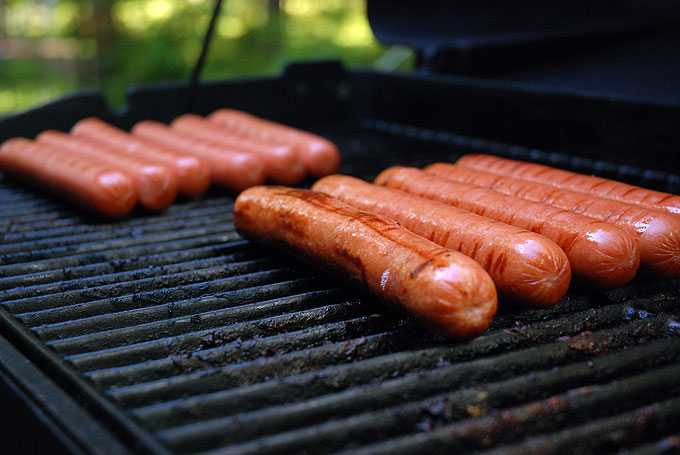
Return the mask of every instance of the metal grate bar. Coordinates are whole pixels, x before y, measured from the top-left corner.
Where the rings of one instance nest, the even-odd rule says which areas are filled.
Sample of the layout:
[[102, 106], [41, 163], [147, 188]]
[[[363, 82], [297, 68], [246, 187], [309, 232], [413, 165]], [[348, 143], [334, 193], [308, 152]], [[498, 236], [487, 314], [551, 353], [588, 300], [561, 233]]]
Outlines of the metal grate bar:
[[[241, 262], [263, 258], [264, 254], [258, 251], [254, 251], [250, 248], [233, 248], [234, 254], [218, 256], [202, 257], [207, 254], [197, 254], [198, 259], [188, 258], [194, 260], [170, 262], [165, 261], [156, 265], [152, 265], [130, 271], [114, 273], [104, 273], [88, 277], [85, 272], [83, 278], [64, 280], [60, 282], [35, 285], [4, 291], [3, 296], [6, 302], [34, 296], [41, 296], [62, 294], [68, 291], [97, 288], [118, 283], [123, 285], [136, 280], [144, 280], [155, 277], [172, 275], [190, 271], [206, 269], [219, 264], [228, 265], [233, 262]], [[207, 249], [206, 253], [210, 253], [213, 249]]]
[[0, 262], [4, 265], [36, 261], [58, 257], [72, 256], [90, 253], [106, 252], [113, 250], [133, 247], [143, 245], [147, 245], [152, 242], [157, 243], [171, 242], [177, 240], [221, 233], [231, 232], [235, 229], [232, 223], [208, 227], [182, 229], [178, 229], [167, 233], [143, 235], [135, 238], [127, 236], [117, 238], [113, 238], [103, 242], [98, 241], [72, 245], [62, 246], [40, 250], [22, 251], [0, 256]]
[[[204, 285], [203, 281], [215, 281], [220, 274], [224, 277], [216, 283], [222, 283], [235, 273], [242, 271], [247, 275], [253, 274], [254, 269], [260, 269], [272, 264], [271, 259], [262, 259], [233, 264], [217, 270], [213, 268], [203, 269], [193, 272], [182, 272], [166, 277], [155, 277], [144, 280], [154, 289], [153, 284], [169, 286], [164, 288], [144, 292], [144, 282], [140, 286], [140, 292], [130, 293], [132, 285], [125, 286], [121, 289], [125, 294], [115, 292], [115, 286], [107, 285], [79, 291], [73, 291], [31, 299], [27, 298], [2, 303], [4, 307], [17, 314], [31, 313], [79, 304], [95, 308], [103, 300], [114, 305], [109, 307], [109, 311], [127, 307], [135, 308], [160, 302], [159, 298], [180, 299], [192, 297], [202, 294], [201, 286], [206, 286], [207, 293], [212, 289], [219, 290], [219, 284]], [[186, 286], [181, 286], [183, 282], [187, 282]]]
[[[139, 308], [152, 301], [157, 289], [164, 289], [171, 300], [177, 292], [185, 290], [184, 286], [195, 286], [203, 283], [231, 278], [237, 275], [246, 275], [268, 271], [272, 271], [281, 265], [271, 258], [245, 260], [220, 267], [210, 267], [144, 279], [137, 282], [133, 281], [123, 282], [118, 285], [109, 285], [90, 288], [80, 292], [72, 291], [50, 295], [37, 300], [35, 307], [41, 310], [16, 315], [27, 326], [43, 325], [38, 329], [41, 334], [48, 333], [66, 321], [74, 321], [89, 317], [112, 315], [112, 303], [117, 306], [116, 310]], [[186, 295], [199, 295], [191, 287]], [[19, 302], [24, 303], [28, 299], [23, 299]], [[44, 338], [51, 338], [47, 334]], [[169, 299], [168, 304], [173, 302]], [[103, 322], [102, 318], [97, 321]]]
[[[404, 337], [397, 333], [381, 335], [379, 340], [372, 337], [365, 337], [357, 347], [352, 347], [352, 356], [340, 356], [344, 362], [338, 362], [337, 356], [350, 348], [332, 345], [309, 349], [302, 352], [288, 354], [275, 358], [263, 360], [258, 364], [229, 365], [215, 369], [209, 374], [189, 374], [172, 378], [164, 381], [125, 387], [109, 392], [118, 400], [145, 405], [154, 402], [213, 392], [219, 390], [258, 382], [255, 376], [248, 377], [246, 382], [233, 382], [232, 376], [243, 377], [239, 374], [243, 368], [252, 369], [258, 372], [267, 371], [264, 377], [272, 370], [279, 378], [284, 370], [288, 376], [329, 366], [328, 362], [343, 363], [352, 358], [372, 358], [375, 347], [373, 343], [386, 343], [386, 337], [393, 336]], [[617, 322], [621, 323], [629, 319], [629, 309], [619, 305], [615, 308], [607, 308], [603, 310], [588, 312], [588, 317], [571, 315], [562, 318], [558, 321], [551, 321], [526, 327], [514, 328], [500, 333], [494, 341], [498, 350], [498, 344], [504, 343], [506, 347], [551, 341], [560, 336], [606, 327]], [[403, 342], [412, 344], [414, 342], [404, 338], [391, 341], [398, 344]], [[288, 365], [293, 362], [297, 363], [303, 360], [303, 364], [297, 368], [292, 368]], [[385, 351], [378, 350], [375, 355], [385, 355]], [[480, 355], [480, 352], [468, 352], [468, 355]], [[262, 364], [266, 361], [271, 366], [267, 368]], [[149, 397], [153, 397], [151, 402], [145, 402]], [[320, 363], [315, 362], [320, 358]]]
[[[498, 382], [485, 382], [484, 386], [465, 388], [441, 395], [429, 397], [426, 402], [416, 401], [319, 424], [313, 424], [300, 429], [261, 438], [255, 442], [232, 445], [226, 452], [235, 454], [262, 453], [328, 453], [345, 448], [346, 441], [351, 440], [357, 443], [369, 444], [379, 439], [401, 436], [405, 433], [421, 432], [425, 429], [453, 420], [486, 413], [485, 409], [501, 409], [532, 400], [546, 397], [572, 387], [581, 387], [610, 379], [622, 373], [657, 365], [658, 360], [648, 353], [660, 354], [664, 350], [654, 343], [621, 353], [607, 354], [585, 362], [580, 362], [559, 368], [559, 374], [552, 369], [534, 372]], [[185, 446], [182, 439], [169, 438], [175, 434], [170, 431], [160, 433], [161, 438], [176, 451], [182, 453], [188, 450], [195, 452], [198, 448]], [[667, 381], [680, 367], [671, 367], [670, 371], [646, 377], [643, 383], [658, 377], [664, 377]], [[206, 450], [207, 441], [202, 443], [192, 439], [193, 443], [205, 445], [201, 449]], [[664, 394], [657, 389], [658, 396]]]
[[0, 279], [0, 290], [4, 290], [3, 295], [9, 300], [15, 295], [21, 298], [24, 292], [36, 295], [49, 293], [55, 290], [67, 290], [71, 288], [77, 288], [79, 282], [96, 283], [107, 284], [106, 278], [112, 275], [125, 272], [138, 273], [152, 273], [156, 271], [171, 270], [173, 265], [200, 259], [213, 260], [219, 260], [220, 255], [228, 254], [246, 249], [257, 255], [257, 249], [253, 248], [245, 241], [240, 239], [227, 243], [212, 243], [205, 246], [170, 251], [156, 254], [135, 256], [78, 266], [60, 268], [22, 275], [17, 275]]
[[[189, 222], [197, 217], [204, 217], [212, 215], [221, 216], [230, 214], [233, 209], [232, 199], [227, 199], [218, 204], [213, 204], [197, 207], [188, 207], [188, 204], [182, 204], [183, 211], [165, 209], [169, 211], [149, 217], [142, 217], [132, 218], [111, 223], [112, 230], [132, 230], [142, 227], [146, 230], [160, 229], [165, 225], [167, 230], [170, 226], [183, 222]], [[42, 224], [32, 220], [24, 226], [25, 230], [18, 232], [18, 223], [12, 223], [12, 232], [6, 232], [3, 238], [3, 243], [25, 242], [31, 240], [38, 240], [53, 239], [74, 234], [84, 234], [101, 232], [102, 224], [83, 223], [83, 220], [74, 220], [73, 225], [64, 226], [62, 222], [57, 223], [53, 222]], [[191, 210], [192, 216], [188, 221], [186, 217], [186, 210]]]
[[108, 394], [122, 406], [128, 408], [150, 405], [159, 402], [213, 392], [230, 388], [248, 385], [275, 378], [317, 370], [325, 367], [383, 355], [412, 347], [413, 343], [404, 336], [411, 327], [373, 335], [365, 336], [269, 358], [265, 358], [217, 368], [211, 368], [201, 371], [158, 381], [110, 390]]
[[635, 448], [625, 449], [619, 452], [622, 455], [656, 455], [671, 454], [677, 452], [680, 448], [680, 433], [676, 433], [676, 434], [664, 437], [659, 440], [649, 443], [641, 445]]
[[94, 252], [75, 254], [64, 257], [57, 257], [8, 265], [0, 266], [0, 275], [5, 276], [22, 275], [50, 270], [67, 268], [110, 261], [114, 268], [125, 261], [133, 262], [132, 258], [139, 255], [151, 255], [165, 253], [169, 251], [177, 251], [222, 243], [228, 243], [242, 239], [234, 230], [225, 230], [211, 235], [200, 235], [166, 241], [159, 239], [145, 244], [141, 243], [133, 246], [120, 246]]
[[[357, 450], [350, 450], [344, 453], [359, 454], [385, 454], [399, 446], [399, 453], [411, 454], [422, 453], [435, 453], [445, 447], [449, 450], [465, 450], [484, 449], [495, 446], [498, 440], [513, 440], [531, 433], [543, 432], [548, 434], [528, 439], [513, 446], [503, 446], [485, 453], [493, 454], [508, 453], [610, 453], [629, 441], [637, 443], [642, 435], [650, 429], [648, 437], [672, 428], [676, 425], [659, 422], [666, 419], [677, 422], [680, 412], [677, 406], [680, 398], [666, 399], [678, 394], [678, 383], [672, 378], [680, 372], [680, 366], [670, 366], [601, 385], [594, 384], [572, 389], [544, 400], [509, 409], [495, 409], [487, 416], [477, 419], [467, 420], [426, 433], [403, 437], [377, 445], [369, 445]], [[591, 422], [564, 430], [564, 427], [591, 417]], [[606, 414], [627, 411], [612, 417], [598, 418]], [[632, 407], [641, 405], [645, 407], [628, 411]], [[624, 433], [632, 432], [633, 436], [622, 437]], [[598, 358], [591, 363], [600, 363]], [[491, 427], [494, 434], [488, 434]]]
[[[408, 358], [404, 353], [391, 360], [380, 358], [363, 361], [360, 365], [332, 367], [316, 374], [290, 378], [284, 383], [264, 384], [252, 387], [241, 401], [232, 401], [240, 398], [240, 391], [221, 392], [191, 399], [186, 402], [176, 401], [135, 410], [133, 415], [151, 429], [158, 430], [176, 426], [177, 408], [182, 410], [182, 425], [216, 419], [204, 425], [208, 428], [238, 425], [248, 420], [248, 414], [256, 420], [252, 425], [267, 425], [271, 418], [271, 429], [279, 425], [293, 425], [292, 420], [309, 418], [314, 422], [314, 415], [319, 412], [339, 416], [384, 405], [390, 400], [414, 399], [417, 394], [423, 394], [510, 376], [535, 369], [547, 368], [587, 357], [628, 347], [629, 340], [613, 336], [620, 332], [624, 336], [646, 332], [636, 342], [653, 340], [666, 335], [669, 321], [661, 317], [653, 321], [638, 321], [634, 325], [609, 329], [546, 344], [515, 350], [509, 353], [484, 357], [476, 356], [471, 360], [457, 360], [448, 349], [439, 347], [416, 351]], [[287, 414], [285, 420], [276, 420], [281, 413]], [[349, 384], [342, 383], [348, 377], [352, 378]], [[260, 411], [263, 407], [274, 408], [266, 411]], [[263, 434], [273, 431], [265, 429]], [[218, 419], [224, 416], [234, 417]], [[315, 398], [324, 395], [323, 399]]]
[[[369, 412], [380, 408], [379, 425], [384, 425], [391, 431], [402, 432], [406, 423], [406, 406], [414, 415], [409, 417], [410, 425], [421, 422], [423, 409], [420, 403], [410, 406], [400, 405], [405, 401], [422, 400], [462, 385], [473, 385], [480, 382], [487, 384], [486, 390], [496, 390], [490, 383], [499, 378], [518, 375], [513, 381], [522, 381], [526, 379], [522, 373], [532, 370], [548, 370], [565, 360], [550, 356], [550, 349], [543, 347], [474, 362], [470, 365], [452, 365], [425, 373], [419, 372], [402, 378], [307, 401], [293, 405], [275, 407], [269, 409], [163, 431], [160, 436], [173, 447], [193, 448], [200, 450], [207, 448], [206, 444], [230, 444], [297, 428], [313, 426], [326, 415], [333, 415], [336, 422], [343, 417], [363, 412], [368, 413], [358, 426], [352, 421], [350, 431], [357, 432], [357, 428], [366, 426], [360, 430], [376, 439], [380, 434], [371, 422], [374, 416]], [[617, 374], [641, 363], [639, 352], [631, 358], [619, 353], [619, 357], [623, 359], [614, 373], [608, 365], [606, 373]], [[543, 387], [554, 387], [565, 382], [574, 384], [578, 379], [570, 374], [550, 372], [552, 382]], [[591, 378], [598, 373], [596, 369], [579, 368], [579, 375]], [[509, 388], [503, 393], [512, 393], [514, 397], [525, 398], [526, 393], [506, 384]], [[654, 361], [667, 360], [667, 356], [658, 355], [669, 347], [665, 344], [662, 349], [649, 350], [656, 356]], [[543, 365], [539, 365], [534, 356], [547, 356]], [[390, 415], [398, 416], [400, 426], [393, 421], [386, 422]], [[399, 411], [382, 410], [389, 407], [399, 407]], [[332, 433], [338, 432], [338, 425], [334, 424]], [[357, 435], [352, 433], [352, 439], [356, 440]], [[463, 411], [467, 408], [461, 405]]]
[[267, 316], [272, 316], [320, 307], [329, 302], [341, 301], [341, 295], [336, 288], [332, 290], [310, 291], [304, 293], [272, 300], [200, 313], [189, 318], [184, 317], [173, 319], [174, 324], [165, 337], [130, 345], [66, 356], [64, 359], [83, 372], [137, 364], [166, 357], [190, 354], [195, 351], [223, 345], [226, 341], [222, 338], [220, 332], [212, 329], [242, 322], [261, 319]]
[[207, 311], [222, 308], [242, 305], [248, 302], [266, 300], [301, 292], [305, 285], [309, 289], [312, 284], [309, 279], [303, 279], [271, 283], [267, 281], [276, 281], [274, 276], [265, 274], [254, 279], [261, 278], [262, 282], [253, 281], [253, 287], [248, 287], [248, 283], [235, 281], [230, 281], [225, 284], [237, 287], [237, 289], [220, 291], [218, 297], [205, 297], [181, 301], [174, 303], [162, 303], [151, 307], [152, 316], [145, 321], [144, 317], [137, 321], [127, 317], [124, 312], [121, 316], [124, 321], [124, 327], [84, 334], [76, 335], [70, 338], [58, 339], [45, 343], [63, 355], [77, 354], [94, 350], [132, 344], [150, 340], [166, 334], [166, 328], [171, 328], [177, 316], [193, 315], [199, 310]]
[[[189, 219], [169, 220], [163, 220], [157, 223], [150, 223], [139, 226], [125, 226], [104, 231], [98, 230], [87, 232], [74, 232], [70, 229], [65, 229], [62, 235], [50, 235], [46, 238], [24, 239], [12, 242], [5, 239], [0, 247], [0, 255], [9, 255], [13, 253], [35, 251], [38, 255], [42, 249], [52, 250], [58, 247], [64, 247], [86, 243], [110, 241], [122, 238], [137, 238], [167, 231], [185, 230], [188, 228], [204, 226], [206, 222], [206, 218], [197, 216]], [[211, 223], [216, 224], [224, 223], [232, 224], [232, 213], [213, 213], [210, 219]]]
[[[202, 350], [189, 356], [172, 356], [168, 358], [107, 370], [90, 372], [85, 375], [103, 387], [110, 388], [137, 384], [185, 374], [202, 369], [227, 364], [232, 364], [299, 350], [312, 348], [332, 342], [343, 341], [347, 338], [364, 336], [391, 328], [389, 319], [378, 315], [351, 317], [352, 310], [359, 313], [354, 305], [338, 304], [324, 308], [298, 313], [293, 321], [289, 315], [241, 324], [220, 331], [226, 340], [220, 347]], [[285, 326], [279, 327], [277, 323]]]
[[[499, 448], [498, 451], [490, 451], [488, 455], [509, 454], [524, 454], [530, 451], [541, 451], [546, 454], [560, 454], [570, 450], [576, 453], [616, 453], [618, 447], [624, 447], [638, 444], [642, 441], [659, 437], [669, 432], [677, 430], [677, 423], [680, 418], [680, 398], [661, 399], [653, 404], [572, 428], [547, 436], [529, 438], [516, 446]], [[619, 398], [623, 403], [629, 397], [623, 396]], [[648, 387], [654, 387], [654, 383], [650, 383]]]

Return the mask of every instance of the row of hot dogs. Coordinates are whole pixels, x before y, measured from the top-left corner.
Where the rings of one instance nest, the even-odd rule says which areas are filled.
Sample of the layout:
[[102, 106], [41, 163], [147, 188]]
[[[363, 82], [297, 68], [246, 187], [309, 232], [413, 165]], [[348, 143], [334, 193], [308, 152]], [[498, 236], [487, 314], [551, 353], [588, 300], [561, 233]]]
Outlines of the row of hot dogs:
[[220, 109], [205, 118], [190, 114], [179, 116], [169, 125], [153, 121], [141, 121], [129, 133], [95, 118], [84, 119], [77, 123], [68, 134], [53, 130], [42, 132], [33, 140], [13, 138], [0, 145], [0, 171], [48, 189], [100, 215], [116, 218], [127, 214], [138, 204], [149, 210], [162, 210], [172, 203], [179, 193], [194, 198], [202, 195], [212, 182], [236, 192], [269, 181], [290, 185], [298, 183], [308, 175], [320, 177], [337, 171], [340, 161], [339, 151], [333, 143], [315, 135], [231, 109]]
[[320, 179], [308, 190], [262, 185], [242, 192], [236, 200], [234, 218], [239, 231], [248, 238], [263, 240], [291, 252], [316, 265], [347, 276], [446, 336], [462, 339], [478, 335], [488, 327], [497, 309], [497, 293], [506, 301], [512, 300], [539, 307], [554, 305], [565, 295], [573, 276], [575, 281], [601, 290], [619, 287], [630, 281], [638, 271], [655, 278], [668, 278], [680, 275], [680, 197], [604, 179], [485, 155], [466, 155], [455, 164], [439, 163], [423, 168], [392, 167], [382, 172], [372, 184], [349, 176], [333, 175]]

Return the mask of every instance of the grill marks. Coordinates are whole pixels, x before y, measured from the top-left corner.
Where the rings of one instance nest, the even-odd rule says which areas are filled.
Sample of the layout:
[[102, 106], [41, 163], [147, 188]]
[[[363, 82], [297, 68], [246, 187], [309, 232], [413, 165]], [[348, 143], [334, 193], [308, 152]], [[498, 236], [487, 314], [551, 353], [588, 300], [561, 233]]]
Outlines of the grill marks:
[[[669, 426], [680, 418], [680, 386], [673, 380], [680, 375], [679, 281], [654, 284], [637, 284], [596, 296], [572, 294], [548, 311], [501, 312], [486, 335], [463, 343], [447, 343], [396, 316], [333, 281], [313, 276], [314, 271], [243, 241], [231, 226], [231, 198], [217, 197], [172, 206], [160, 215], [138, 217], [112, 224], [95, 224], [29, 192], [0, 183], [0, 256], [0, 311], [9, 311], [95, 387], [175, 453], [419, 453], [492, 450], [521, 454], [534, 447], [548, 453], [575, 447], [594, 448], [603, 453], [642, 443], [653, 443], [678, 430]], [[392, 138], [399, 128], [384, 135], [362, 131], [365, 141], [347, 140], [345, 167], [368, 177], [391, 164], [407, 164], [413, 144]], [[362, 155], [352, 162], [353, 147], [364, 142], [397, 149], [389, 158]], [[496, 257], [489, 259], [493, 268], [506, 266]], [[435, 143], [435, 152], [454, 154]], [[625, 428], [609, 441], [610, 430]]]

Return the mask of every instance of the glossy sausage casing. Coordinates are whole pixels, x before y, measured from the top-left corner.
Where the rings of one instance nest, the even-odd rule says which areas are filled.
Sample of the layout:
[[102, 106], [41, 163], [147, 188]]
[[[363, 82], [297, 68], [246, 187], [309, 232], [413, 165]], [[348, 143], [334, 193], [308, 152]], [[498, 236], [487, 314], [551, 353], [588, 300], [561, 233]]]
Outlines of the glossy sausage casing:
[[138, 194], [131, 179], [126, 175], [94, 160], [72, 155], [55, 148], [21, 138], [13, 138], [0, 145], [0, 170], [10, 175], [20, 178], [30, 184], [43, 187], [62, 197], [88, 209], [99, 215], [114, 218], [120, 217], [130, 212], [138, 200]]
[[180, 194], [196, 198], [202, 195], [208, 188], [210, 184], [210, 175], [208, 167], [199, 159], [189, 153], [156, 146], [145, 141], [96, 118], [87, 118], [76, 123], [70, 132], [75, 136], [86, 138], [113, 148], [120, 152], [147, 160], [154, 163], [166, 166], [173, 171], [178, 182]]
[[216, 123], [208, 121], [198, 115], [186, 114], [176, 118], [171, 124], [171, 128], [183, 135], [190, 137], [196, 140], [216, 144], [236, 151], [247, 152], [257, 157], [262, 163], [269, 178], [281, 184], [292, 185], [300, 182], [305, 176], [305, 169], [300, 155], [292, 146], [284, 144], [274, 144], [255, 138], [240, 136]]
[[380, 214], [396, 221], [411, 231], [447, 248], [461, 252], [477, 261], [491, 276], [501, 296], [522, 303], [540, 307], [555, 305], [568, 291], [571, 275], [570, 267], [566, 255], [555, 243], [540, 235], [508, 224], [486, 218], [453, 206], [412, 195], [396, 189], [379, 186], [348, 176], [333, 175], [322, 178], [313, 185], [312, 189], [326, 193], [361, 210]]
[[633, 278], [639, 266], [640, 258], [636, 242], [618, 227], [544, 204], [502, 194], [487, 188], [452, 181], [415, 168], [393, 167], [382, 172], [376, 179], [376, 183], [442, 202], [543, 235], [560, 246], [569, 259], [573, 276], [583, 283], [601, 289], [611, 289], [624, 285]]
[[246, 188], [264, 183], [266, 176], [264, 168], [256, 156], [246, 152], [238, 151], [203, 141], [197, 140], [173, 130], [163, 123], [148, 120], [137, 123], [132, 130], [134, 136], [150, 143], [196, 156], [208, 165], [211, 178], [215, 183], [237, 191], [241, 191]]
[[37, 141], [76, 155], [82, 157], [96, 160], [130, 176], [136, 185], [141, 205], [150, 210], [162, 210], [171, 204], [175, 199], [178, 193], [178, 182], [174, 175], [167, 167], [155, 164], [148, 161], [133, 157], [84, 138], [77, 137], [58, 131], [48, 130], [38, 135]]
[[511, 178], [447, 163], [436, 163], [425, 168], [425, 172], [430, 172], [460, 182], [487, 187], [504, 194], [543, 203], [615, 225], [620, 228], [638, 242], [640, 254], [641, 268], [659, 278], [668, 278], [680, 275], [680, 219], [672, 215], [620, 202], [528, 181]]
[[290, 144], [300, 151], [306, 170], [315, 177], [320, 177], [337, 172], [341, 159], [337, 146], [330, 141], [320, 136], [275, 122], [263, 119], [247, 113], [232, 109], [221, 109], [208, 116], [209, 120], [220, 124], [232, 131], [245, 135], [276, 143]]
[[491, 155], [477, 154], [462, 156], [456, 163], [466, 167], [539, 183], [605, 198], [665, 212], [680, 216], [680, 196], [644, 188], [605, 178], [577, 173], [533, 163], [500, 158]]
[[261, 239], [277, 247], [282, 248], [314, 264], [351, 279], [400, 308], [407, 311], [423, 323], [446, 336], [456, 338], [469, 338], [479, 335], [489, 326], [497, 307], [496, 290], [490, 277], [476, 262], [460, 253], [446, 249], [407, 230], [387, 218], [357, 210], [325, 194], [307, 190], [273, 186], [257, 186], [244, 191], [237, 198], [234, 209], [234, 222], [240, 233], [251, 239]]

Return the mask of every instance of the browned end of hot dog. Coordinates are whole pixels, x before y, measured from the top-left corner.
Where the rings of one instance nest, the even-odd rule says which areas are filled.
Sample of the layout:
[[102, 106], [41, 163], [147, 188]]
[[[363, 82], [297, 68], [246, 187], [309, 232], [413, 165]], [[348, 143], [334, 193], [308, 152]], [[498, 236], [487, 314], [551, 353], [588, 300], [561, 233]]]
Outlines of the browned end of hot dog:
[[445, 247], [461, 252], [477, 261], [492, 277], [501, 297], [540, 307], [555, 305], [565, 294], [569, 286], [571, 275], [569, 263], [565, 253], [554, 243], [543, 236], [497, 221], [489, 219], [459, 208], [409, 194], [399, 190], [371, 184], [349, 176], [333, 175], [318, 180], [311, 189], [326, 193], [362, 210], [380, 214], [396, 221], [411, 231]]
[[22, 138], [13, 138], [0, 145], [0, 170], [8, 174], [22, 179], [33, 185], [48, 189], [51, 193], [74, 202], [102, 216], [116, 218], [126, 215], [131, 211], [138, 199], [138, 194], [131, 179], [127, 175], [92, 160], [66, 154], [57, 149]]
[[208, 188], [210, 184], [210, 172], [207, 165], [198, 158], [182, 150], [176, 150], [165, 147], [154, 145], [113, 126], [97, 118], [87, 118], [76, 123], [70, 132], [75, 136], [82, 137], [100, 143], [126, 154], [143, 159], [151, 163], [165, 166], [173, 172], [178, 183], [180, 193], [193, 198], [200, 197]]
[[207, 116], [209, 120], [220, 124], [232, 131], [245, 135], [277, 143], [289, 144], [300, 150], [305, 167], [309, 173], [316, 177], [321, 177], [337, 172], [341, 161], [341, 156], [337, 146], [329, 140], [314, 134], [272, 121], [263, 119], [244, 112], [232, 109], [220, 109]]
[[608, 223], [599, 222], [587, 217], [544, 204], [502, 194], [488, 188], [457, 182], [413, 168], [403, 167], [393, 167], [384, 171], [374, 181], [379, 184], [403, 190], [410, 193], [456, 206], [545, 236], [557, 244], [567, 254], [574, 277], [588, 285], [604, 289], [613, 289], [626, 283], [633, 278], [640, 264], [640, 254], [635, 241], [621, 229]]
[[495, 287], [487, 273], [473, 260], [457, 252], [446, 249], [409, 231], [384, 217], [360, 211], [322, 193], [282, 187], [260, 187], [251, 188], [241, 193], [235, 202], [234, 221], [240, 233], [251, 239], [261, 239], [297, 255], [317, 265], [354, 280], [389, 302], [410, 313], [422, 322], [447, 336], [455, 338], [469, 338], [480, 334], [488, 327], [496, 310], [497, 302]]

